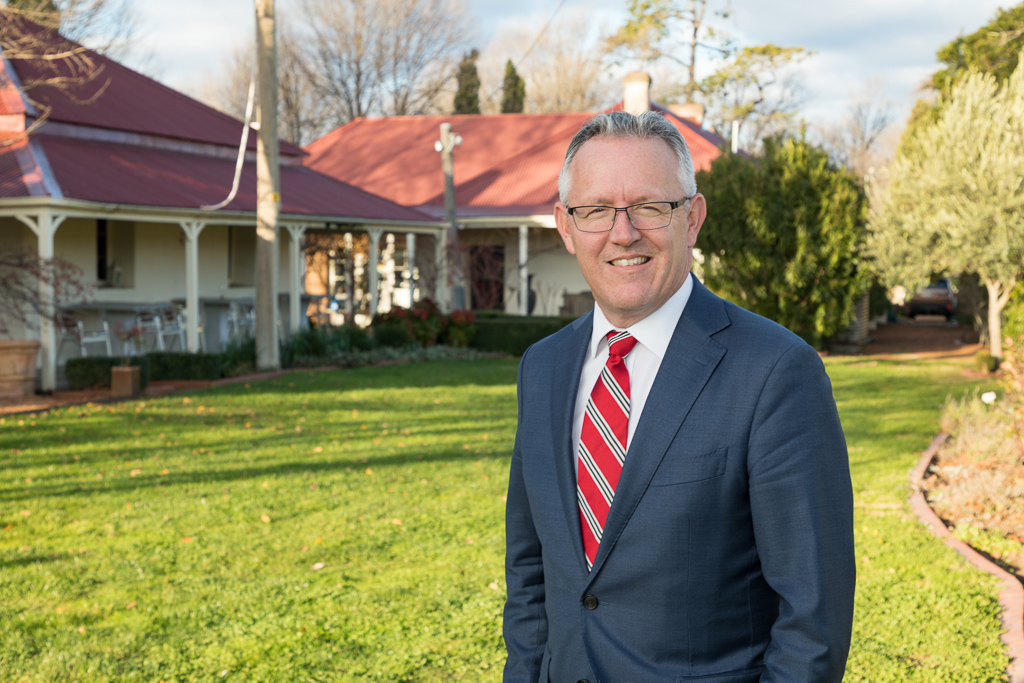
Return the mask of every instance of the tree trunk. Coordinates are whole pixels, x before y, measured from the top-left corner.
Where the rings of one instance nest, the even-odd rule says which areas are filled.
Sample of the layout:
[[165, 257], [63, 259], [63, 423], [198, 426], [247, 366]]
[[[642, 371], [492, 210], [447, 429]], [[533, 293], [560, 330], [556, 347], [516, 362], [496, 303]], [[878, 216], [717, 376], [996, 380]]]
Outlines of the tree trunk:
[[1001, 360], [1002, 355], [1001, 311], [1009, 300], [1010, 293], [1015, 285], [1015, 281], [1004, 283], [994, 280], [985, 279], [984, 283], [989, 294], [988, 317], [990, 352], [993, 358]]

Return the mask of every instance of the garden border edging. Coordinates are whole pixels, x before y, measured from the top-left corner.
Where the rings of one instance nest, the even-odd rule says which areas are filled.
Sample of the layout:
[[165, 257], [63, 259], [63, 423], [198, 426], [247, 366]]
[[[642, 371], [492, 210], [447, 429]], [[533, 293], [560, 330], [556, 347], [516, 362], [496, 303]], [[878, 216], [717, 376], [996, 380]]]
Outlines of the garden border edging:
[[989, 560], [968, 545], [954, 537], [926, 500], [921, 485], [928, 468], [949, 435], [941, 433], [934, 438], [929, 446], [922, 454], [910, 477], [911, 494], [910, 504], [920, 521], [930, 528], [933, 534], [975, 566], [999, 579], [1002, 584], [999, 594], [1003, 632], [1001, 637], [1010, 658], [1007, 668], [1010, 683], [1024, 683], [1024, 585], [1014, 576]]

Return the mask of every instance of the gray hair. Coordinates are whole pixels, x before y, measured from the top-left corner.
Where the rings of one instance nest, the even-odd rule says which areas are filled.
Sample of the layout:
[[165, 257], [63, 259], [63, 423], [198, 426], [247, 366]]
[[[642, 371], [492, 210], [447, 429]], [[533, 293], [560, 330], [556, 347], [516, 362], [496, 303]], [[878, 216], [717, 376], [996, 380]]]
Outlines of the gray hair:
[[621, 138], [642, 140], [651, 139], [661, 139], [668, 145], [679, 161], [679, 179], [686, 197], [696, 194], [696, 187], [693, 164], [687, 144], [677, 128], [660, 113], [653, 111], [645, 111], [638, 116], [622, 111], [614, 111], [591, 117], [576, 134], [568, 147], [558, 181], [560, 201], [567, 205], [570, 183], [570, 165], [581, 147], [588, 141], [595, 138]]

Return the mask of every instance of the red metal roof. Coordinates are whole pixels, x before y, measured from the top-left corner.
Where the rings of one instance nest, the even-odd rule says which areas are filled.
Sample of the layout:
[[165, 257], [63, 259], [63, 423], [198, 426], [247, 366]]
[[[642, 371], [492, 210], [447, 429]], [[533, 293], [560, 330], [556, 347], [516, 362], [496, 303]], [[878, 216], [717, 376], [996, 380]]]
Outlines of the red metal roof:
[[23, 179], [23, 174], [18, 155], [28, 144], [23, 137], [15, 137], [6, 139], [0, 139], [0, 197], [4, 198], [17, 197], [25, 197], [31, 195]]
[[[81, 77], [82, 71], [67, 60], [9, 60], [29, 98], [43, 107], [51, 107], [49, 118], [53, 121], [237, 147], [242, 133], [241, 122], [95, 52], [84, 50], [77, 63], [87, 58], [96, 64], [95, 77], [85, 83]], [[18, 17], [7, 16], [4, 20], [20, 22], [23, 31], [37, 36], [56, 48], [81, 48], [55, 32]], [[75, 84], [60, 88], [46, 84], [30, 87], [32, 83], [57, 77], [72, 79]], [[302, 149], [283, 141], [280, 147], [282, 155], [302, 155]], [[255, 149], [255, 135], [249, 135], [248, 148]]]
[[[104, 203], [193, 209], [222, 201], [229, 192], [234, 172], [235, 161], [147, 148], [45, 136], [36, 138], [42, 147], [65, 197]], [[280, 170], [282, 203], [281, 211], [288, 214], [410, 221], [430, 220], [425, 214], [393, 203], [369, 193], [334, 180], [301, 166], [282, 166]], [[248, 162], [244, 167], [237, 196], [224, 210], [251, 211], [256, 209], [256, 165]]]
[[[309, 145], [304, 164], [324, 174], [375, 193], [405, 206], [417, 206], [429, 213], [439, 215], [436, 207], [443, 205], [443, 179], [439, 154], [434, 149], [441, 123], [448, 122], [464, 143], [454, 151], [454, 173], [459, 216], [533, 215], [550, 213], [557, 198], [557, 178], [569, 141], [593, 113], [526, 114], [358, 118]], [[655, 105], [679, 130], [688, 143], [696, 170], [707, 169], [726, 140]]]
[[[434, 149], [441, 123], [450, 123], [454, 132], [463, 138], [463, 144], [454, 150], [454, 174], [458, 193], [461, 185], [521, 152], [560, 135], [567, 141], [590, 115], [589, 113], [532, 115], [522, 114], [400, 117], [355, 119], [306, 147], [309, 154], [304, 163], [315, 170], [407, 206], [417, 206], [440, 202], [443, 195], [443, 179], [440, 156]], [[530, 203], [540, 203], [544, 198], [518, 197]], [[564, 154], [565, 144], [556, 154]]]

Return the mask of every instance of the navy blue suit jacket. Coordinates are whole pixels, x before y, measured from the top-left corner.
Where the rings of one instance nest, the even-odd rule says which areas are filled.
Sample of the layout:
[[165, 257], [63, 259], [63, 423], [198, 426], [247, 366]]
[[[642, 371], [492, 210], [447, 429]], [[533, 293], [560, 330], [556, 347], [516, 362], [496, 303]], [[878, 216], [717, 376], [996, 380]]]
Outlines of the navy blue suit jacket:
[[531, 347], [521, 360], [518, 383], [519, 421], [511, 468], [506, 517], [507, 546], [504, 633], [508, 655], [505, 682], [675, 683], [699, 679], [720, 683], [824, 683], [842, 680], [851, 637], [855, 575], [851, 486], [847, 452], [828, 378], [816, 351], [784, 328], [722, 300], [694, 280], [694, 289], [679, 321], [634, 434], [592, 571], [586, 569], [576, 492], [572, 424], [580, 373], [593, 326], [591, 314]]

